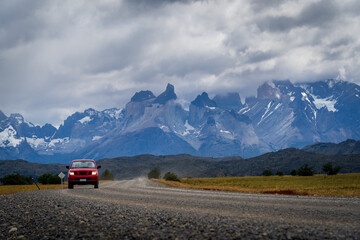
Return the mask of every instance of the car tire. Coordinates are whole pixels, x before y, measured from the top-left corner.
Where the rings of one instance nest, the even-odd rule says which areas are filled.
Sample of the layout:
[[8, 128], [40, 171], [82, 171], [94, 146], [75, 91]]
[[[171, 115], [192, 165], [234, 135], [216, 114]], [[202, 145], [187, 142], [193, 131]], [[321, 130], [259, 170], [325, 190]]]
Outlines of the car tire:
[[98, 188], [99, 186], [99, 182], [97, 182], [94, 184], [94, 188]]
[[74, 186], [73, 183], [68, 183], [68, 189], [73, 189]]

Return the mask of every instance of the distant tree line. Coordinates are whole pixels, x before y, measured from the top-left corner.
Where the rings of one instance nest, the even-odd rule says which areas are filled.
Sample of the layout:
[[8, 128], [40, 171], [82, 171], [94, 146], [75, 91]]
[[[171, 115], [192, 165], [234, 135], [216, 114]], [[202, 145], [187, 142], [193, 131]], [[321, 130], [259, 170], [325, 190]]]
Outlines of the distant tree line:
[[59, 176], [55, 174], [54, 175], [50, 173], [46, 173], [42, 175], [38, 178], [38, 182], [44, 184], [60, 184], [61, 182], [61, 180]]
[[[315, 173], [314, 169], [307, 164], [304, 164], [304, 165], [297, 169], [294, 169], [290, 171], [290, 175], [295, 176], [313, 176]], [[332, 163], [330, 162], [328, 163], [323, 165], [322, 170], [324, 172], [328, 175], [336, 175], [341, 169], [341, 167], [339, 166], [333, 167]], [[264, 176], [269, 176], [273, 175], [273, 172], [269, 169], [267, 169], [262, 172], [263, 177]], [[281, 176], [285, 175], [284, 174], [282, 171], [278, 171], [277, 170], [276, 175]]]
[[0, 182], [4, 185], [21, 185], [32, 184], [33, 182], [33, 178], [30, 176], [25, 176], [18, 174], [10, 174], [8, 175], [7, 175], [2, 178], [0, 178]]
[[[35, 179], [31, 176], [26, 176], [18, 174], [10, 174], [0, 178], [0, 182], [4, 185], [22, 185], [33, 184]], [[61, 180], [59, 176], [55, 174], [56, 175], [52, 175], [51, 173], [45, 173], [38, 178], [38, 182], [44, 184], [60, 184]]]

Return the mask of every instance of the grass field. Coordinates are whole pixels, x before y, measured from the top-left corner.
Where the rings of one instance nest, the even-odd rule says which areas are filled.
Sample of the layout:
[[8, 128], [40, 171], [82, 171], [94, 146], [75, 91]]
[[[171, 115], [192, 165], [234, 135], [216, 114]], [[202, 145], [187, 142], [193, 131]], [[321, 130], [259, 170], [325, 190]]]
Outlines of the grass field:
[[267, 177], [263, 176], [249, 177], [229, 177], [207, 178], [193, 178], [181, 179], [181, 182], [176, 182], [161, 180], [156, 180], [172, 187], [189, 188], [209, 190], [217, 190], [238, 192], [257, 193], [282, 194], [291, 195], [333, 196], [343, 196], [348, 197], [355, 196], [360, 197], [360, 173], [354, 174], [339, 174], [334, 176], [322, 175], [318, 175], [306, 177], [302, 176], [271, 176]]
[[[0, 185], [0, 195], [18, 193], [16, 192], [33, 191], [37, 191], [38, 189], [35, 184], [31, 184], [33, 185]], [[61, 184], [49, 184], [45, 185], [41, 184], [38, 184], [41, 190], [52, 189], [61, 189]], [[64, 188], [67, 188], [67, 184], [64, 184]]]
[[[16, 192], [33, 191], [37, 191], [38, 189], [35, 184], [31, 184], [33, 185], [0, 185], [0, 195], [18, 193]], [[41, 190], [54, 189], [61, 189], [61, 184], [45, 184], [47, 185], [39, 184], [38, 182], [38, 186], [39, 186]], [[63, 185], [64, 189], [67, 189], [68, 186], [66, 181]], [[100, 183], [109, 181], [111, 180], [101, 180]]]

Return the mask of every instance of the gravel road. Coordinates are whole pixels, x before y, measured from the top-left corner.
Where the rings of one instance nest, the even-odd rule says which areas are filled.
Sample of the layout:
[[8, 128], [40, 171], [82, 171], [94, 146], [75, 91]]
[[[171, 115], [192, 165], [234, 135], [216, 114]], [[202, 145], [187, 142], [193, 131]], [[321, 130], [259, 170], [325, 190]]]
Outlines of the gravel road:
[[0, 196], [0, 239], [331, 239], [360, 239], [360, 198], [340, 198], [270, 195], [175, 189], [141, 178], [132, 180], [101, 183], [98, 190], [88, 186], [77, 186], [73, 189], [37, 191]]

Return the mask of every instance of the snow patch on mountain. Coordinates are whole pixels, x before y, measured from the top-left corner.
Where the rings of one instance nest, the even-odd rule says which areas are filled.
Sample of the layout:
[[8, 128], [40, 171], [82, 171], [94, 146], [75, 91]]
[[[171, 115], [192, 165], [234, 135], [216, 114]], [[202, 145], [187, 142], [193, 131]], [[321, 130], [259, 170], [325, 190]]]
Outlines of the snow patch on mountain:
[[233, 134], [229, 131], [228, 130], [224, 130], [220, 129], [221, 136], [227, 139], [234, 140], [235, 138]]
[[337, 100], [332, 98], [334, 97], [332, 96], [325, 98], [320, 98], [314, 95], [312, 95], [314, 102], [313, 102], [317, 109], [322, 109], [320, 108], [326, 107], [328, 111], [335, 112], [339, 111], [335, 108], [335, 104], [337, 103]]
[[17, 134], [16, 130], [11, 126], [9, 126], [1, 132], [0, 133], [0, 147], [15, 147], [19, 145], [24, 139], [24, 137], [16, 138], [16, 134]]
[[93, 136], [92, 141], [95, 141], [100, 139], [104, 136]]
[[185, 131], [180, 135], [185, 136], [191, 133], [196, 129], [188, 123], [188, 120], [186, 120], [184, 125], [185, 129]]
[[48, 147], [54, 147], [59, 144], [61, 144], [68, 143], [69, 141], [69, 137], [65, 137], [65, 138], [52, 139], [48, 145], [50, 146]]
[[263, 115], [262, 115], [260, 120], [257, 125], [258, 125], [269, 116], [273, 113], [273, 111], [269, 112], [271, 108], [272, 104], [272, 102], [269, 102], [265, 111]]
[[168, 127], [164, 125], [160, 125], [159, 128], [165, 132], [171, 132], [169, 128], [170, 127]]
[[308, 96], [305, 92], [301, 92], [302, 96], [302, 101], [306, 101], [310, 103], [311, 105], [311, 102], [308, 97]]
[[35, 136], [34, 136], [31, 138], [27, 137], [26, 140], [29, 143], [32, 148], [37, 149], [40, 147], [47, 147], [45, 146], [49, 143], [46, 143], [44, 138], [38, 138]]
[[85, 117], [79, 120], [78, 121], [83, 124], [86, 123], [90, 122], [92, 119], [88, 116]]
[[111, 109], [107, 109], [103, 111], [104, 113], [109, 115], [110, 117], [115, 119], [119, 119], [123, 118], [123, 109], [113, 108]]

